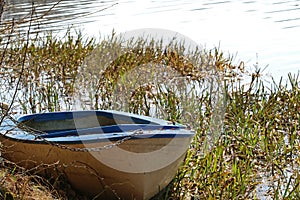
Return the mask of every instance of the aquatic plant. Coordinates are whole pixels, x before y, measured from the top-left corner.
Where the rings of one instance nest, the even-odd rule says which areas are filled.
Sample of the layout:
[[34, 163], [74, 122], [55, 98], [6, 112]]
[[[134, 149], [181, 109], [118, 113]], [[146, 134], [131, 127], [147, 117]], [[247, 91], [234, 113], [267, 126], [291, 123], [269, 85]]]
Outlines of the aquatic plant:
[[[187, 54], [181, 43], [174, 42], [168, 46], [163, 46], [161, 41], [145, 39], [133, 40], [125, 45], [115, 34], [96, 43], [94, 39], [84, 39], [79, 31], [74, 36], [68, 31], [64, 38], [57, 38], [50, 34], [46, 36], [37, 34], [11, 41], [11, 35], [1, 36], [0, 51], [0, 91], [0, 102], [9, 102], [9, 109], [1, 109], [1, 117], [13, 112], [30, 113], [77, 109], [116, 109], [158, 117], [187, 124], [197, 131], [185, 160], [171, 184], [153, 199], [260, 199], [264, 198], [281, 199], [300, 199], [299, 151], [300, 147], [300, 92], [298, 75], [289, 75], [289, 82], [271, 83], [271, 87], [262, 80], [260, 68], [253, 72], [248, 70], [243, 62], [235, 63], [232, 57], [225, 55], [219, 48], [209, 49], [198, 49]], [[20, 169], [19, 174], [14, 174], [16, 166], [1, 160], [2, 171], [0, 181], [2, 198], [10, 199], [27, 198], [23, 193], [32, 187], [30, 180], [37, 175], [25, 176], [22, 187], [15, 187], [16, 181], [28, 174]], [[35, 182], [47, 187], [53, 195], [65, 200], [70, 193], [63, 195], [61, 189], [64, 180], [55, 180], [51, 182], [57, 191], [38, 177]], [[217, 138], [207, 138], [213, 130], [220, 133]], [[7, 33], [13, 30], [9, 27], [0, 33]], [[205, 149], [204, 145], [211, 141], [209, 148]], [[107, 60], [115, 60], [107, 65]], [[116, 53], [123, 56], [114, 57]], [[47, 191], [44, 195], [50, 195]], [[250, 81], [246, 81], [247, 76]]]

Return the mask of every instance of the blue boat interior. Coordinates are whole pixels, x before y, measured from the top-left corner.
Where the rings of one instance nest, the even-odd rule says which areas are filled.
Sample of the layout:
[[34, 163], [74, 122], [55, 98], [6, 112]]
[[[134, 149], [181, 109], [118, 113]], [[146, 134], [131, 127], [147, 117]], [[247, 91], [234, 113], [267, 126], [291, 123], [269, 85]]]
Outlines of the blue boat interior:
[[119, 112], [109, 111], [71, 111], [67, 112], [62, 112], [44, 113], [27, 115], [17, 119], [21, 126], [18, 126], [22, 129], [27, 127], [39, 133], [40, 137], [49, 138], [73, 136], [86, 135], [99, 134], [103, 133], [105, 134], [130, 132], [138, 130], [150, 131], [153, 130], [175, 130], [185, 128], [185, 126], [178, 124], [174, 124], [164, 120], [132, 114]]
[[150, 125], [129, 124], [124, 124], [126, 125], [117, 125], [98, 127], [92, 128], [63, 131], [59, 131], [47, 132], [49, 134], [42, 134], [41, 137], [46, 138], [60, 137], [71, 136], [88, 135], [92, 134], [111, 133], [115, 133], [130, 132], [140, 130], [146, 131], [155, 130], [175, 130], [180, 129], [180, 127], [171, 125], [170, 126]]

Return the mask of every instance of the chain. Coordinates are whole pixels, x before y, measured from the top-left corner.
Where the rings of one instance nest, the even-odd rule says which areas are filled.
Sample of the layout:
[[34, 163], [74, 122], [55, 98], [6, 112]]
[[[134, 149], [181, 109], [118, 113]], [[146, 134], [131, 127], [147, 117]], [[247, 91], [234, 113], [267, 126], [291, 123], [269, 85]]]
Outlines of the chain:
[[67, 145], [52, 142], [42, 137], [41, 134], [47, 134], [47, 132], [42, 131], [34, 129], [16, 121], [13, 117], [9, 116], [8, 117], [9, 119], [19, 127], [25, 131], [29, 134], [33, 135], [35, 138], [40, 140], [45, 143], [62, 149], [78, 152], [96, 152], [113, 148], [120, 145], [126, 141], [132, 138], [137, 135], [143, 134], [143, 130], [141, 129], [134, 130], [131, 134], [113, 143], [109, 144], [100, 147], [86, 148], [88, 147], [81, 148], [71, 147]]
[[123, 138], [119, 140], [114, 143], [108, 144], [100, 147], [88, 148], [87, 147], [81, 148], [69, 147], [71, 146], [64, 145], [57, 143], [51, 142], [43, 138], [39, 137], [40, 138], [45, 141], [45, 142], [60, 148], [72, 151], [79, 152], [98, 152], [103, 150], [107, 150], [120, 145], [121, 144], [130, 139], [134, 136], [137, 135], [142, 134], [143, 132], [143, 131], [139, 129], [134, 131], [133, 132], [133, 133], [128, 136]]

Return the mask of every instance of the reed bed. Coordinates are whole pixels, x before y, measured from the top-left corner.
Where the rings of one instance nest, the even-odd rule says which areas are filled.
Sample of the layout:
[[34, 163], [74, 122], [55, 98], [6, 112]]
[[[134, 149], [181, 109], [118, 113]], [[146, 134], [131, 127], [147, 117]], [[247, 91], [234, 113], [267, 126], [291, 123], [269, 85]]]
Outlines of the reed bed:
[[[211, 150], [204, 156], [197, 154], [198, 141], [196, 139], [189, 151], [185, 162], [178, 174], [174, 184], [173, 192], [171, 196], [183, 198], [214, 199], [299, 199], [300, 191], [299, 183], [300, 179], [299, 174], [299, 115], [300, 111], [299, 102], [299, 82], [297, 78], [290, 75], [289, 83], [292, 85], [291, 89], [287, 89], [287, 85], [277, 85], [272, 89], [267, 89], [261, 81], [258, 81], [256, 74], [253, 74], [252, 81], [249, 88], [245, 91], [240, 87], [229, 89], [227, 86], [227, 105], [224, 123], [224, 130], [218, 141]], [[202, 129], [202, 135], [206, 130]]]
[[[232, 57], [224, 55], [219, 48], [189, 50], [181, 43], [176, 41], [165, 47], [162, 41], [142, 38], [125, 43], [114, 35], [97, 42], [95, 39], [85, 39], [80, 32], [73, 34], [67, 32], [63, 38], [56, 38], [51, 34], [44, 36], [37, 35], [17, 40], [2, 37], [0, 48], [1, 61], [0, 65], [0, 102], [9, 102], [9, 111], [1, 109], [1, 123], [5, 115], [80, 109], [115, 109], [162, 118], [186, 124], [194, 129], [196, 133], [185, 160], [171, 184], [153, 199], [300, 199], [300, 87], [298, 75], [290, 75], [287, 82], [273, 83], [266, 84], [258, 66], [255, 71], [249, 71], [243, 62], [235, 63]], [[42, 188], [37, 195], [46, 199], [66, 199], [77, 197], [75, 192], [64, 193], [62, 187], [69, 187], [64, 180], [46, 181], [17, 167], [2, 159], [0, 182], [0, 197], [4, 199], [26, 199], [34, 188]], [[14, 180], [23, 180], [24, 185], [18, 185]]]

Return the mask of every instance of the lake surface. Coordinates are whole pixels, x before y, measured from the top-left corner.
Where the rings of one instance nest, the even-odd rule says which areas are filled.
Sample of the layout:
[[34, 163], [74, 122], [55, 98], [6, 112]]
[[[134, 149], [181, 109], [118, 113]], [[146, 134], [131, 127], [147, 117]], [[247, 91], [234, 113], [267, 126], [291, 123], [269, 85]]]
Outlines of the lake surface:
[[69, 27], [80, 28], [84, 35], [97, 37], [110, 34], [113, 29], [118, 33], [143, 28], [160, 28], [175, 31], [187, 36], [202, 46], [209, 48], [220, 46], [221, 50], [236, 56], [235, 61], [243, 60], [247, 66], [252, 67], [257, 64], [262, 68], [268, 66], [264, 73], [269, 73], [276, 78], [286, 76], [288, 72], [297, 73], [300, 68], [300, 0], [266, 0], [262, 1], [248, 0], [134, 0], [64, 0], [60, 2], [52, 0], [35, 0], [33, 4], [31, 0], [6, 0], [2, 22], [11, 19], [21, 19], [29, 16], [33, 6], [35, 7], [35, 17], [51, 9], [34, 28], [49, 31], [65, 30]]

